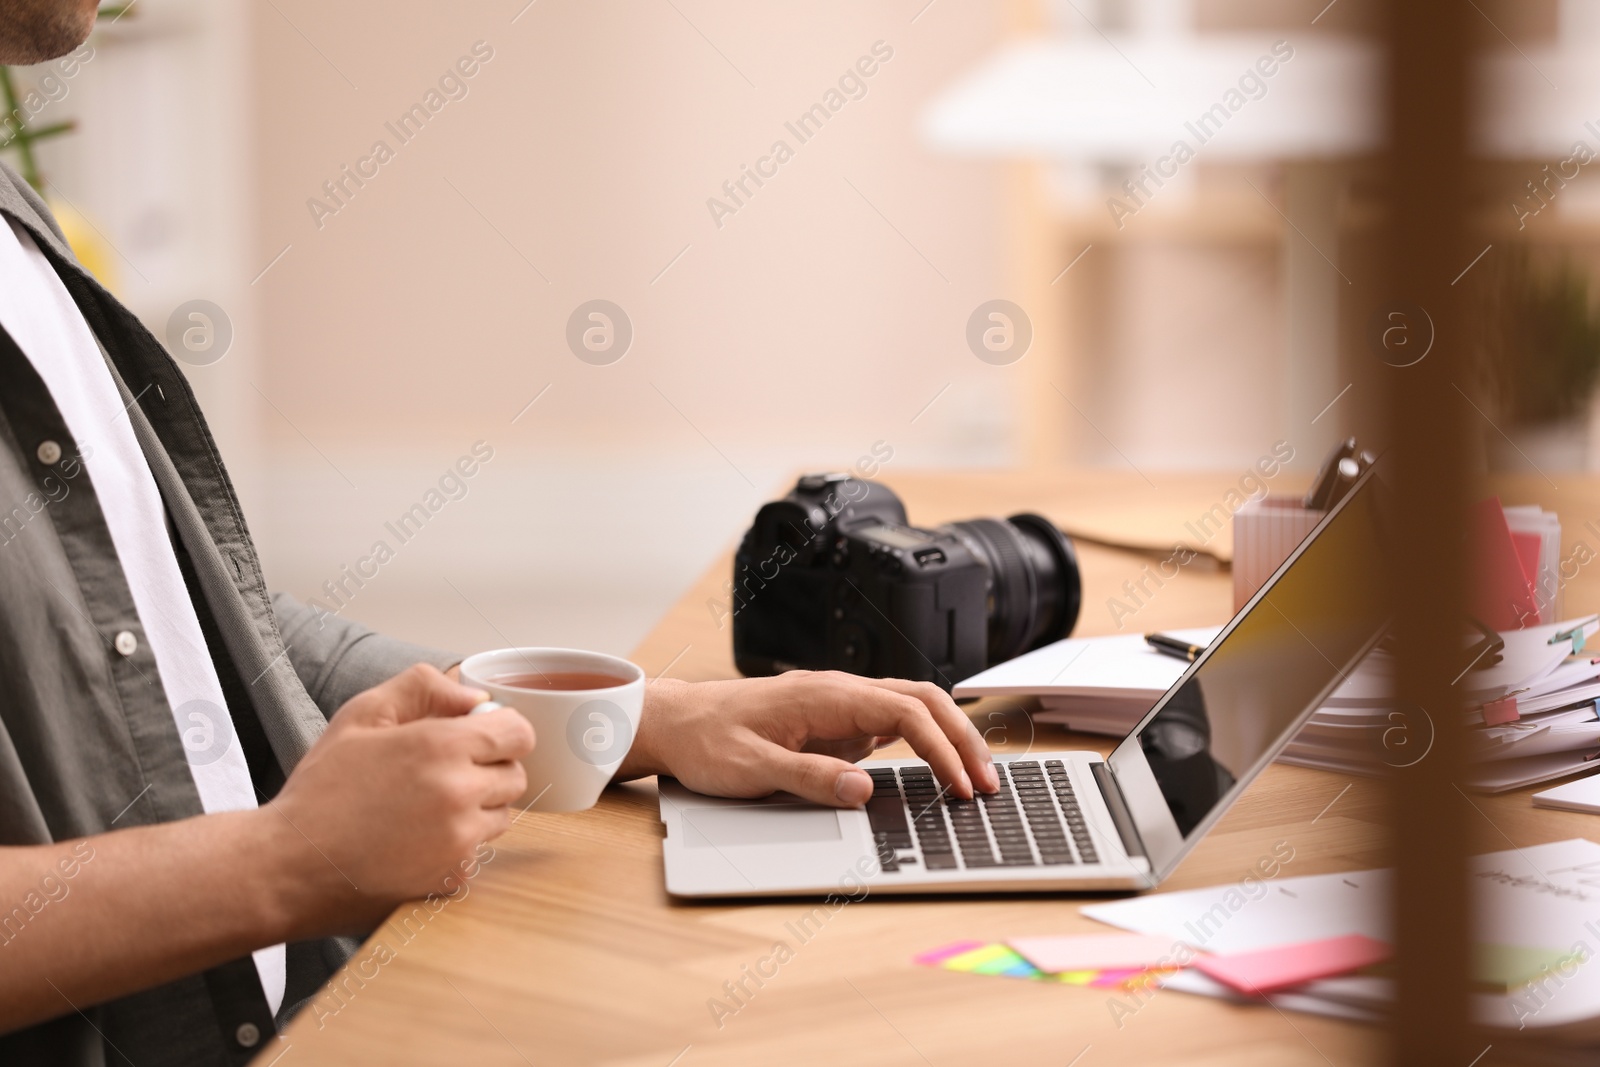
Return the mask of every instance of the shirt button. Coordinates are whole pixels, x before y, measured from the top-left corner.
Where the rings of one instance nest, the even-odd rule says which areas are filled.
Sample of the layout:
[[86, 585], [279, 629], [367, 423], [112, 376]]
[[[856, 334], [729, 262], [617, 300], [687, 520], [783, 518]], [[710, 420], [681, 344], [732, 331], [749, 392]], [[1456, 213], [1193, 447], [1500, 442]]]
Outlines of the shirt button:
[[38, 445], [36, 453], [38, 459], [43, 465], [52, 466], [62, 458], [62, 449], [58, 442], [51, 440], [46, 440]]
[[138, 639], [131, 631], [124, 630], [117, 633], [114, 638], [113, 645], [116, 651], [125, 657], [133, 656], [138, 647]]
[[255, 1024], [247, 1022], [238, 1026], [235, 1032], [236, 1041], [242, 1048], [254, 1048], [260, 1040], [260, 1030]]

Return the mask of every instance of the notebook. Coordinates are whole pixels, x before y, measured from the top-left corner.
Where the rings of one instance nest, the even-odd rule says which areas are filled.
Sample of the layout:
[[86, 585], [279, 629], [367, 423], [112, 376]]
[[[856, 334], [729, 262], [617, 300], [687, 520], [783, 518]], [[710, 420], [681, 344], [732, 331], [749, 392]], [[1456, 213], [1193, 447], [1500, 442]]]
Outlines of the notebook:
[[1534, 806], [1539, 807], [1600, 814], [1600, 774], [1588, 776], [1533, 795], [1532, 800]]

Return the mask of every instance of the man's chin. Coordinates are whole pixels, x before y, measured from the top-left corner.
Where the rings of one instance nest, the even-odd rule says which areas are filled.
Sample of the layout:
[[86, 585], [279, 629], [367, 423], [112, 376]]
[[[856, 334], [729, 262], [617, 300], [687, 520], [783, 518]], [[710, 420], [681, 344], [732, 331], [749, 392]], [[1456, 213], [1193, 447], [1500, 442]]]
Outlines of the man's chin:
[[87, 39], [95, 24], [98, 0], [62, 4], [59, 0], [0, 0], [0, 63], [19, 66], [43, 62], [61, 57], [75, 50]]

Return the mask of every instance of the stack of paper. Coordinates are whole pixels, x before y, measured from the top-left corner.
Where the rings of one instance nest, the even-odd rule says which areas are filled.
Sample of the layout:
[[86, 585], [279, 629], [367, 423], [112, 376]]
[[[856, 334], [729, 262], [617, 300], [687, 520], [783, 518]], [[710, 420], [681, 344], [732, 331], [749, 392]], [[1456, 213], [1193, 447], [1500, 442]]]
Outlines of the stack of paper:
[[[1151, 648], [1140, 633], [1104, 637], [1064, 639], [985, 670], [955, 685], [954, 694], [957, 698], [983, 696], [1039, 697], [1041, 704], [1038, 721], [1058, 723], [1083, 732], [1120, 736], [1126, 733], [1181, 676], [1189, 664]], [[1223, 629], [1219, 626], [1166, 632], [1174, 637], [1203, 647]]]
[[[1467, 780], [1475, 787], [1492, 792], [1509, 790], [1591, 769], [1590, 758], [1600, 750], [1600, 726], [1595, 701], [1600, 698], [1600, 661], [1591, 654], [1574, 654], [1600, 627], [1600, 620], [1592, 618], [1501, 632], [1500, 660], [1465, 672], [1456, 683], [1468, 705], [1469, 742], [1474, 763]], [[1393, 663], [1381, 648], [1360, 666], [1361, 685], [1345, 685], [1322, 707], [1282, 755], [1285, 762], [1351, 773], [1376, 773], [1386, 767], [1404, 767], [1426, 756], [1438, 724], [1421, 711], [1400, 709], [1389, 695]]]
[[[1077, 731], [1124, 737], [1188, 668], [1188, 662], [1156, 651], [1138, 634], [1105, 637], [1069, 639], [1051, 644], [968, 678], [954, 687], [955, 696], [1035, 696], [1041, 704], [1035, 720], [1062, 725]], [[1286, 751], [1284, 758], [1307, 765], [1343, 769], [1358, 763], [1366, 774], [1385, 750], [1406, 744], [1404, 724], [1390, 718], [1391, 706], [1388, 661], [1376, 653], [1341, 686]], [[1166, 631], [1171, 636], [1202, 647], [1213, 640], [1222, 627]]]
[[[1586, 642], [1600, 630], [1600, 616], [1500, 632], [1500, 652], [1484, 655], [1456, 681], [1468, 706], [1475, 765], [1469, 782], [1482, 790], [1505, 791], [1594, 768], [1589, 758], [1600, 752], [1600, 648], [1587, 649]], [[1188, 668], [1188, 662], [1153, 650], [1139, 634], [1063, 640], [979, 673], [955, 686], [956, 697], [1000, 695], [1038, 697], [1041, 706], [1034, 718], [1090, 733], [1124, 737]], [[1374, 774], [1415, 763], [1428, 753], [1437, 724], [1424, 712], [1399, 708], [1393, 698], [1393, 660], [1380, 646], [1346, 678], [1279, 757], [1286, 762], [1347, 773]], [[1171, 635], [1199, 646], [1211, 642], [1222, 627], [1171, 631]]]
[[1600, 750], [1600, 728], [1595, 701], [1600, 698], [1600, 661], [1586, 644], [1600, 629], [1600, 618], [1592, 617], [1503, 633], [1505, 659], [1498, 666], [1471, 672], [1461, 683], [1470, 705], [1467, 715], [1475, 765], [1470, 781], [1487, 791], [1504, 791], [1593, 769], [1592, 759]]
[[[1372, 871], [1260, 881], [1139, 897], [1083, 907], [1083, 915], [1128, 931], [1164, 937], [1206, 953], [1196, 965], [1161, 980], [1161, 988], [1338, 1017], [1377, 1020], [1393, 998], [1392, 980], [1380, 974], [1349, 974], [1350, 969], [1382, 959], [1379, 944], [1389, 942], [1390, 871]], [[1600, 968], [1592, 964], [1600, 942], [1593, 916], [1600, 905], [1600, 844], [1575, 839], [1479, 856], [1472, 861], [1477, 915], [1473, 1010], [1480, 1025], [1582, 1043], [1600, 1041]], [[1343, 977], [1305, 979], [1283, 986], [1278, 980], [1320, 972]]]

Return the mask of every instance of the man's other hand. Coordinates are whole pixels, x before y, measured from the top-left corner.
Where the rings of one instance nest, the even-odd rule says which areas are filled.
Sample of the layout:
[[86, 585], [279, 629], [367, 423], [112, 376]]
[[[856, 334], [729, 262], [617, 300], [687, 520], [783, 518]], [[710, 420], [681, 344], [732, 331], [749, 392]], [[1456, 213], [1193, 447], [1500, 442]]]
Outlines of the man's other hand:
[[792, 671], [776, 677], [696, 683], [659, 679], [649, 684], [637, 739], [617, 778], [668, 773], [693, 790], [712, 795], [755, 798], [781, 789], [821, 804], [850, 807], [862, 805], [873, 792], [870, 777], [853, 764], [889, 739], [904, 738], [956, 797], [971, 798], [974, 788], [994, 792], [999, 784], [984, 738], [946, 692], [930, 683], [864, 678], [844, 673]]

